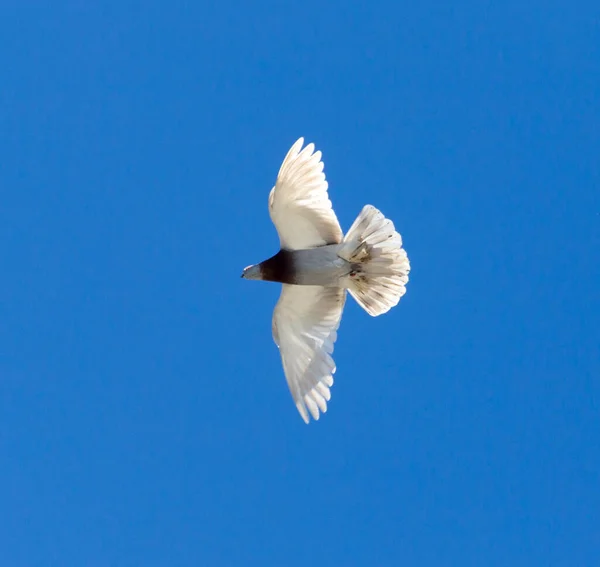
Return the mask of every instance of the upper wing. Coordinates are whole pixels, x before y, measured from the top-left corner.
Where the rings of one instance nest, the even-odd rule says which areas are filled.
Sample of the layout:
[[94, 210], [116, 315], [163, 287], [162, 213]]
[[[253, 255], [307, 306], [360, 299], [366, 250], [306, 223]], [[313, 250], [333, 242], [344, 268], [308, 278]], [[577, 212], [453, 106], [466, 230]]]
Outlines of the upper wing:
[[331, 355], [333, 351], [347, 292], [342, 288], [329, 288], [318, 286], [300, 286], [283, 284], [281, 295], [273, 315], [273, 338], [280, 350], [284, 370], [289, 387], [297, 408], [305, 422], [309, 421], [308, 411], [315, 420], [319, 419], [319, 409], [322, 413], [327, 410], [327, 402], [331, 396], [329, 389], [333, 383], [333, 374], [336, 368]]
[[269, 207], [270, 215], [279, 235], [281, 248], [292, 250], [311, 248], [329, 244], [336, 244], [342, 242], [343, 234], [327, 194], [328, 185], [323, 172], [324, 165], [321, 159], [321, 151], [314, 152], [314, 144], [309, 144], [301, 151], [304, 139], [300, 138], [290, 149], [281, 166], [276, 183], [269, 196]]

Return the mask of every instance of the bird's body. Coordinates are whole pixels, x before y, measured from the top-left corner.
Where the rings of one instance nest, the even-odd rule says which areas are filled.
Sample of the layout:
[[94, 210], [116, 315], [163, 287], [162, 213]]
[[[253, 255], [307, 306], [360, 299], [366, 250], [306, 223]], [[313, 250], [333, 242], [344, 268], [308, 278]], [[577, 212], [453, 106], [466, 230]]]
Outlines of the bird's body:
[[281, 249], [275, 256], [244, 270], [241, 277], [282, 283], [282, 293], [273, 315], [273, 337], [280, 351], [285, 374], [298, 411], [308, 424], [310, 414], [316, 420], [327, 408], [336, 365], [331, 356], [348, 291], [371, 316], [378, 316], [397, 304], [405, 291], [410, 265], [400, 237], [391, 221], [370, 205], [365, 206], [344, 237], [329, 200], [320, 152], [315, 152], [311, 143], [302, 150], [302, 137], [290, 149], [280, 169], [276, 184], [269, 197], [269, 211], [280, 237]]
[[261, 280], [298, 285], [316, 285], [328, 287], [338, 287], [342, 285], [341, 280], [351, 272], [351, 263], [340, 257], [338, 253], [342, 245], [338, 244], [332, 244], [310, 249], [305, 249], [289, 251], [282, 249], [276, 255], [260, 264], [262, 272]]

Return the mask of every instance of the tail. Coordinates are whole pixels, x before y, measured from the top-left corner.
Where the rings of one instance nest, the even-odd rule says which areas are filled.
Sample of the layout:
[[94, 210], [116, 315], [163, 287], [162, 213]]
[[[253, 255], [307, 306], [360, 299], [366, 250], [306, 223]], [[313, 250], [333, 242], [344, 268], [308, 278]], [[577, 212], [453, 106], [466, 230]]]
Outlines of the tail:
[[371, 205], [366, 205], [361, 212], [345, 236], [338, 255], [352, 264], [352, 270], [346, 279], [347, 288], [356, 301], [373, 317], [385, 313], [399, 302], [406, 290], [405, 286], [408, 281], [410, 266], [406, 252], [402, 247], [401, 235], [396, 231], [392, 221], [385, 218], [383, 214]]

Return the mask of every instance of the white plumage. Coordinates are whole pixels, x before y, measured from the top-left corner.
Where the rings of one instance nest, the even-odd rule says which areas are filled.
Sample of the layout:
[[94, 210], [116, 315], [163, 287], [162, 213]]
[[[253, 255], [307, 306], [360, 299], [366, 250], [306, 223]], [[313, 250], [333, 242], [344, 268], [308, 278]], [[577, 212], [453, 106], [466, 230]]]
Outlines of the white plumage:
[[309, 144], [303, 149], [302, 137], [290, 149], [281, 166], [276, 183], [269, 196], [269, 212], [280, 238], [281, 250], [277, 255], [257, 265], [246, 268], [242, 276], [246, 278], [283, 282], [282, 291], [273, 315], [272, 328], [274, 340], [279, 348], [288, 385], [297, 408], [305, 422], [309, 423], [309, 414], [316, 420], [326, 411], [336, 367], [332, 355], [343, 310], [347, 290], [370, 315], [375, 316], [385, 313], [404, 295], [410, 266], [402, 241], [392, 222], [371, 205], [366, 205], [344, 238], [328, 195], [321, 152], [314, 152], [314, 144]]
[[314, 152], [314, 144], [309, 144], [301, 151], [304, 139], [300, 138], [290, 149], [281, 166], [276, 183], [269, 196], [269, 209], [272, 221], [276, 227], [280, 238], [281, 248], [289, 250], [299, 250], [341, 242], [343, 235], [342, 231], [328, 196], [328, 184], [323, 173], [324, 165], [321, 159], [321, 151]]
[[287, 381], [298, 411], [307, 423], [309, 419], [307, 409], [315, 420], [319, 418], [319, 410], [325, 413], [330, 396], [330, 392], [336, 367], [331, 355], [333, 351], [345, 301], [346, 293], [344, 289], [337, 287], [308, 286], [283, 284], [280, 298], [274, 311], [272, 327], [274, 341], [279, 348]]

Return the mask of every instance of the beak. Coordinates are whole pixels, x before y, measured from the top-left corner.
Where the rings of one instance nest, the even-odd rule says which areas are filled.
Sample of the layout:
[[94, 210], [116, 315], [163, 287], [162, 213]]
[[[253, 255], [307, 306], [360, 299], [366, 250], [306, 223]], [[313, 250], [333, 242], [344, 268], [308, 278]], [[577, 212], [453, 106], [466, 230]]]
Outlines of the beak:
[[241, 276], [242, 278], [250, 280], [256, 280], [261, 279], [261, 271], [259, 265], [253, 265], [245, 268]]

